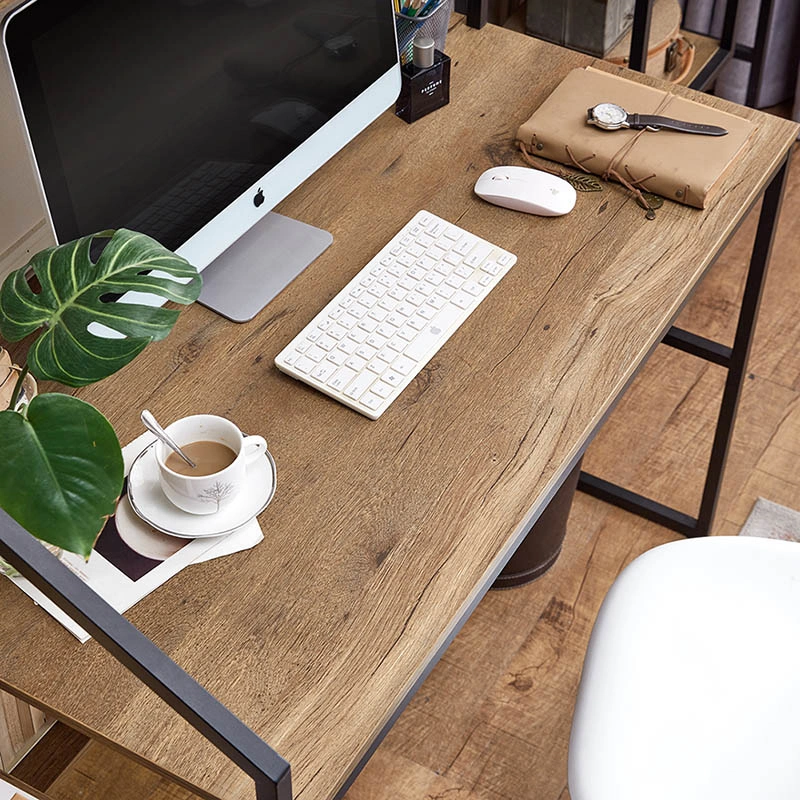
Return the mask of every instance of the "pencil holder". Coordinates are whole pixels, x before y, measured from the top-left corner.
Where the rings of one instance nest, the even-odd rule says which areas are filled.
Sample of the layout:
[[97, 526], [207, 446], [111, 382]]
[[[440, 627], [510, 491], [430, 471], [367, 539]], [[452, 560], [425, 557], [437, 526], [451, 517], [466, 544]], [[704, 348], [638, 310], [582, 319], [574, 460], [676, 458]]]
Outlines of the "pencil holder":
[[411, 63], [413, 56], [413, 40], [417, 34], [434, 39], [436, 49], [443, 52], [451, 13], [452, 0], [439, 0], [435, 7], [423, 16], [410, 17], [395, 11], [400, 61], [402, 65]]

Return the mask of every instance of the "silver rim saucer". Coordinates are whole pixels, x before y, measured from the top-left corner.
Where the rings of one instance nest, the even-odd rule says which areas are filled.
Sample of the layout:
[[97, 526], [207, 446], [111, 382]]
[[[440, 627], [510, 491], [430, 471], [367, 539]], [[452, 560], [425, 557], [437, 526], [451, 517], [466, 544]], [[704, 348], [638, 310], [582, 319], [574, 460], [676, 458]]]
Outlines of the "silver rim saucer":
[[[272, 455], [267, 448], [265, 455], [271, 465], [272, 473], [272, 481], [270, 489], [263, 504], [253, 515], [243, 522], [232, 527], [214, 533], [196, 534], [172, 531], [155, 522], [142, 512], [136, 503], [130, 481], [128, 479], [127, 494], [131, 506], [136, 515], [149, 525], [162, 533], [184, 539], [211, 538], [231, 533], [247, 524], [265, 510], [273, 498], [276, 490], [277, 480], [276, 464]], [[139, 453], [131, 464], [128, 476], [132, 473], [136, 463], [148, 453], [157, 443], [157, 441], [150, 444]], [[188, 519], [198, 516], [183, 511]]]

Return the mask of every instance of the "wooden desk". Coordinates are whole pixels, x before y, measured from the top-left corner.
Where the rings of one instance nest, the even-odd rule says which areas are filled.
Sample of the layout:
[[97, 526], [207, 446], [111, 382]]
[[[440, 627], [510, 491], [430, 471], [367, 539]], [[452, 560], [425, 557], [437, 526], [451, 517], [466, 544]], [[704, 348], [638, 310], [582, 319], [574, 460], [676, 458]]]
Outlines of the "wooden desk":
[[[737, 225], [784, 161], [798, 130], [794, 124], [703, 95], [700, 101], [749, 116], [760, 124], [749, 151], [736, 163], [722, 191], [704, 212], [667, 202], [653, 222], [619, 186], [580, 196], [575, 212], [557, 220], [532, 217], [484, 204], [471, 193], [476, 176], [491, 165], [519, 162], [512, 141], [515, 130], [570, 69], [593, 59], [491, 26], [477, 32], [457, 20], [447, 43], [453, 61], [452, 104], [409, 127], [388, 112], [283, 203], [278, 210], [334, 232], [335, 244], [249, 325], [234, 326], [197, 305], [182, 315], [174, 333], [114, 378], [80, 393], [110, 415], [123, 442], [141, 432], [137, 413], [146, 405], [163, 421], [203, 410], [230, 416], [246, 431], [264, 433], [278, 464], [278, 492], [261, 519], [267, 540], [255, 550], [185, 570], [126, 615], [148, 636], [291, 762], [295, 797], [311, 800], [333, 797], [502, 568], [528, 522], [535, 519]], [[371, 422], [275, 370], [271, 359], [419, 208], [426, 208], [518, 254], [516, 266], [378, 422]], [[0, 582], [0, 684], [210, 795], [230, 800], [252, 796], [252, 782], [94, 642], [82, 646], [6, 582]]]

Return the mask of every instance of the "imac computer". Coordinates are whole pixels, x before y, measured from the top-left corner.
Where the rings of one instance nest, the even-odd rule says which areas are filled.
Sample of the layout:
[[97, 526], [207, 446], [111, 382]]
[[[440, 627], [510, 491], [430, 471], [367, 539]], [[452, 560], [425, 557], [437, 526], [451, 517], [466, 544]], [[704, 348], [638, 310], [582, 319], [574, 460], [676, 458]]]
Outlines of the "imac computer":
[[271, 212], [275, 206], [396, 100], [400, 84], [393, 6], [390, 0], [51, 0], [32, 0], [11, 11], [4, 20], [3, 40], [55, 238], [59, 243], [98, 231], [123, 227], [148, 234], [205, 272], [201, 302], [234, 321], [248, 320], [333, 241], [329, 233]]

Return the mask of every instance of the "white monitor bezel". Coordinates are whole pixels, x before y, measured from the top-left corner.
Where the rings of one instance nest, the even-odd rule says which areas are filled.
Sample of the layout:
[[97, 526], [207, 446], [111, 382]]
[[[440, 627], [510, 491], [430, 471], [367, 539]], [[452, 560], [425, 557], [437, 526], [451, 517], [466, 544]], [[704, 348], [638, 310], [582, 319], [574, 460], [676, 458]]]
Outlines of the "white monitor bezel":
[[[389, 69], [301, 144], [268, 171], [256, 182], [175, 250], [200, 271], [216, 259], [273, 209], [395, 102], [399, 94], [401, 81], [399, 60]], [[13, 80], [13, 94], [22, 124], [25, 141], [35, 170], [35, 179], [43, 199], [46, 220], [55, 241], [58, 239], [18, 88], [6, 39], [8, 25], [13, 18], [39, 0], [28, 0], [5, 15], [2, 21], [2, 36], [3, 54]], [[256, 206], [253, 199], [259, 190], [263, 191], [264, 202]], [[397, 48], [397, 33], [395, 28], [395, 48]]]

